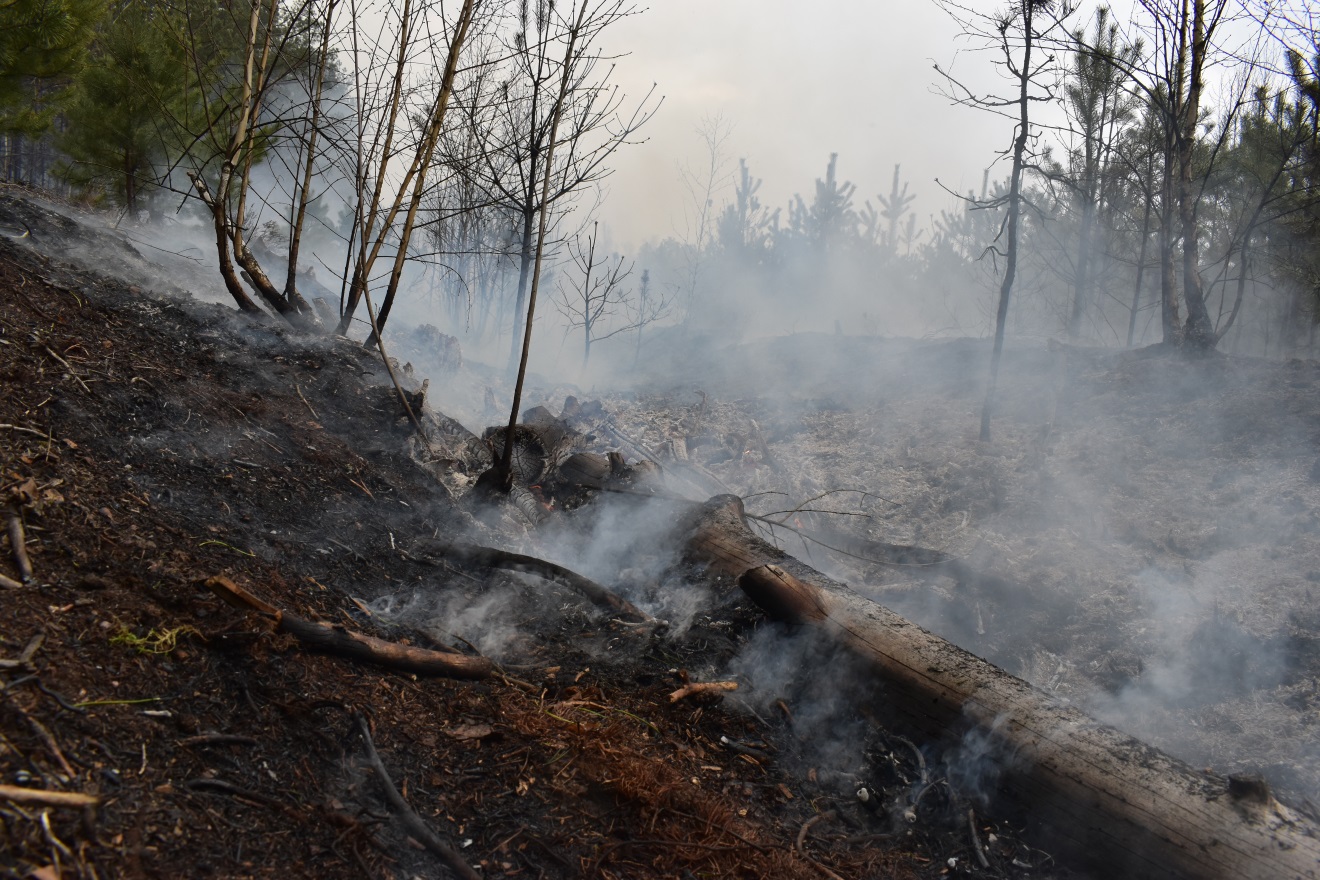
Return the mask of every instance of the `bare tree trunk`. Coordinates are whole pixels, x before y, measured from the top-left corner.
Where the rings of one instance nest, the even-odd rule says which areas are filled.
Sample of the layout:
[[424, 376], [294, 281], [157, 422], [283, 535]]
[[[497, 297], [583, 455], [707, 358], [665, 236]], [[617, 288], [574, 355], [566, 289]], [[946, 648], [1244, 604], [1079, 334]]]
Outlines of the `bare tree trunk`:
[[[478, 0], [465, 0], [456, 23], [438, 95], [432, 108], [410, 174], [414, 174], [411, 196], [398, 243], [385, 297], [366, 347], [370, 348], [377, 344], [395, 299], [407, 256], [407, 250], [415, 227], [418, 211], [423, 198], [428, 171], [431, 167], [444, 125], [457, 74], [460, 50], [465, 43]], [[405, 192], [406, 186], [400, 188], [400, 200]]]
[[[519, 254], [519, 274], [514, 304], [514, 329], [510, 350], [509, 369], [512, 373], [516, 368], [519, 361], [520, 350], [520, 341], [524, 331], [523, 319], [533, 264], [539, 257], [539, 240], [534, 246], [535, 219], [537, 214], [529, 198], [524, 204], [521, 214], [522, 220], [522, 241]], [[530, 163], [533, 170], [537, 168], [535, 152]]]
[[311, 97], [311, 114], [307, 128], [308, 132], [302, 179], [297, 189], [297, 202], [290, 229], [288, 266], [284, 289], [285, 297], [312, 316], [316, 314], [297, 290], [297, 268], [307, 209], [311, 198], [310, 191], [313, 183], [318, 144], [325, 76], [330, 56], [330, 42], [331, 28], [338, 0], [329, 0], [325, 13], [326, 17]]
[[[372, 144], [380, 147], [379, 158], [369, 200], [363, 205], [363, 195], [367, 185], [364, 150], [364, 135], [359, 131], [358, 144], [358, 166], [355, 174], [358, 200], [353, 230], [358, 237], [358, 251], [346, 300], [342, 305], [340, 322], [336, 329], [337, 334], [344, 335], [348, 332], [355, 312], [369, 279], [369, 271], [379, 247], [372, 251], [368, 250], [369, 241], [375, 232], [388, 170], [388, 160], [391, 155], [404, 91], [404, 79], [409, 59], [411, 29], [414, 25], [411, 0], [404, 0], [399, 27], [399, 44], [387, 101], [389, 112], [383, 128], [383, 144]], [[354, 49], [357, 50], [357, 9], [352, 12]], [[360, 110], [364, 99], [358, 94], [358, 104]]]
[[1012, 167], [1007, 205], [1007, 234], [1005, 274], [1001, 284], [996, 315], [996, 325], [987, 390], [981, 414], [980, 442], [988, 442], [1004, 340], [1010, 298], [1017, 269], [1019, 228], [1021, 209], [1021, 184], [1029, 130], [1031, 59], [1033, 43], [1033, 14], [1035, 0], [1021, 0], [1024, 42], [1023, 59], [1017, 71], [1019, 82], [1019, 113], [1018, 128], [1013, 147]]
[[[1213, 348], [1217, 340], [1206, 305], [1204, 289], [1199, 267], [1200, 249], [1197, 182], [1193, 178], [1193, 164], [1203, 80], [1202, 74], [1208, 47], [1208, 35], [1205, 17], [1207, 0], [1190, 0], [1192, 11], [1190, 43], [1190, 74], [1179, 136], [1178, 165], [1178, 206], [1182, 232], [1183, 277], [1184, 297], [1188, 311], [1183, 341], [1199, 348]], [[1184, 0], [1184, 16], [1188, 1]]]
[[[1128, 326], [1126, 345], [1130, 348], [1134, 343], [1137, 320], [1140, 308], [1149, 238], [1150, 222], [1153, 206], [1153, 194], [1148, 188], [1146, 194], [1142, 225], [1141, 239]], [[1154, 182], [1148, 180], [1148, 186]]]
[[[189, 176], [200, 197], [211, 213], [212, 223], [217, 245], [218, 268], [226, 287], [241, 311], [250, 314], [264, 315], [265, 313], [248, 294], [236, 271], [230, 256], [230, 243], [223, 206], [211, 195], [203, 177], [199, 173], [189, 172]], [[222, 167], [221, 176], [227, 172]]]
[[549, 194], [558, 129], [568, 92], [577, 39], [586, 20], [590, 0], [583, 0], [579, 15], [569, 34], [568, 44], [565, 53], [559, 93], [552, 117], [550, 136], [545, 158], [535, 255], [519, 364], [510, 416], [503, 452], [496, 474], [500, 488], [507, 493], [512, 488], [513, 474], [512, 464], [515, 430], [520, 409], [530, 349], [543, 255], [549, 207]]
[[[1171, 131], [1166, 137], [1165, 161], [1161, 183], [1161, 204], [1159, 237], [1162, 337], [1165, 344], [1182, 345], [1183, 329], [1179, 316], [1180, 300], [1177, 287], [1174, 250], [1175, 246], [1173, 198], [1175, 189], [1173, 166], [1175, 150]], [[1172, 119], [1166, 119], [1166, 125], [1172, 126]]]
[[1080, 335], [1089, 300], [1089, 277], [1092, 247], [1091, 239], [1094, 223], [1095, 207], [1089, 196], [1083, 208], [1083, 215], [1079, 235], [1078, 255], [1075, 278], [1074, 295], [1068, 328], [1069, 338], [1076, 340]]

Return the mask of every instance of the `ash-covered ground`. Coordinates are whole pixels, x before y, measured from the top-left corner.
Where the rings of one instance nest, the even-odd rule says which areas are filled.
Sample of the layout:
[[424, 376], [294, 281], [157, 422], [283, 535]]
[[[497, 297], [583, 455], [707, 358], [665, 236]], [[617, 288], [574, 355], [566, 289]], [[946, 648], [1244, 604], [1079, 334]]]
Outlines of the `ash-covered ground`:
[[[662, 455], [677, 443], [691, 460], [781, 527], [763, 524], [781, 546], [935, 632], [1189, 762], [1227, 772], [1260, 773], [1293, 798], [1320, 800], [1320, 494], [1320, 366], [1311, 361], [1273, 362], [1215, 355], [1192, 361], [1155, 350], [1112, 352], [1030, 342], [1009, 346], [990, 444], [977, 439], [989, 344], [979, 340], [913, 340], [795, 334], [685, 357], [681, 368], [661, 363], [643, 392], [608, 399], [626, 433]], [[931, 548], [963, 563], [956, 573], [870, 564], [866, 547], [850, 538]], [[799, 536], [793, 526], [838, 534], [824, 542]]]
[[[8, 782], [101, 797], [95, 817], [1, 804], [7, 876], [408, 876], [436, 869], [391, 819], [352, 730], [363, 713], [412, 806], [488, 876], [610, 877], [733, 876], [1071, 876], [1016, 819], [966, 822], [967, 792], [940, 781], [941, 748], [892, 733], [860, 670], [812, 638], [771, 625], [735, 591], [712, 589], [665, 541], [673, 514], [660, 503], [640, 519], [624, 496], [531, 527], [514, 507], [486, 513], [468, 503], [477, 468], [470, 432], [503, 420], [510, 391], [501, 375], [436, 349], [435, 334], [396, 330], [390, 353], [414, 366], [408, 390], [429, 374], [431, 449], [416, 441], [375, 358], [347, 342], [304, 336], [184, 299], [195, 260], [131, 249], [99, 219], [7, 196], [5, 218], [31, 227], [29, 239], [1, 242], [4, 492], [26, 517], [35, 582], [0, 594], [8, 616], [0, 658], [28, 660], [1, 668], [0, 769]], [[573, 439], [582, 447], [656, 459], [690, 500], [732, 490], [783, 548], [960, 645], [1178, 756], [1225, 772], [1260, 771], [1300, 808], [1315, 796], [1320, 620], [1310, 596], [1320, 580], [1320, 371], [1312, 364], [1091, 351], [1018, 341], [1007, 355], [992, 443], [977, 441], [987, 342], [795, 335], [736, 345], [672, 336], [616, 394], [538, 380], [524, 402], [559, 413], [571, 393], [592, 407], [600, 430]], [[197, 586], [223, 573], [280, 607], [396, 640], [480, 650], [506, 664], [505, 677], [478, 683], [419, 680], [305, 652]], [[460, 539], [526, 552], [575, 568], [670, 622], [661, 634], [619, 624], [559, 585], [427, 559], [433, 542]], [[940, 565], [882, 566], [869, 558], [880, 544], [936, 550]], [[671, 703], [668, 694], [686, 681], [737, 680], [737, 695]], [[859, 786], [883, 792], [879, 809], [857, 802]]]

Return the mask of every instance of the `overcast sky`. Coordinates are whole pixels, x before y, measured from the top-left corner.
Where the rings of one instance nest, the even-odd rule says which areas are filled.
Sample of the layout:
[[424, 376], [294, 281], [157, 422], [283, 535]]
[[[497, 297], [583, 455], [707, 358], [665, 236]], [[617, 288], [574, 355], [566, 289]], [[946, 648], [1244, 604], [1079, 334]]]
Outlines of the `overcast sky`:
[[937, 78], [933, 62], [971, 73], [980, 60], [965, 54], [955, 60], [957, 27], [928, 0], [907, 3], [866, 3], [835, 0], [656, 0], [643, 13], [616, 26], [609, 43], [632, 54], [620, 61], [616, 78], [631, 95], [640, 97], [654, 80], [665, 99], [661, 111], [643, 131], [649, 142], [620, 151], [603, 214], [618, 249], [632, 249], [641, 241], [682, 231], [683, 195], [676, 163], [704, 161], [701, 143], [694, 131], [704, 115], [720, 112], [734, 125], [728, 149], [735, 170], [738, 157], [746, 157], [755, 176], [763, 178], [762, 201], [772, 207], [784, 206], [795, 191], [809, 197], [815, 179], [824, 175], [830, 152], [839, 152], [838, 176], [858, 185], [857, 204], [889, 189], [895, 162], [918, 200], [912, 206], [922, 220], [952, 204], [935, 183], [936, 177], [961, 192], [980, 185], [982, 170], [1012, 138], [1008, 122], [954, 106], [933, 91]]

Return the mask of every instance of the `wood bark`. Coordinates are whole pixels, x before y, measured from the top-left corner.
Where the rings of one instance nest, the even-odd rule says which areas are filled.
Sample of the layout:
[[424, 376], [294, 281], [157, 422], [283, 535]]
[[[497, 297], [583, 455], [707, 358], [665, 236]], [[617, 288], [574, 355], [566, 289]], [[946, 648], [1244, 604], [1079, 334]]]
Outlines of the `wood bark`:
[[1320, 878], [1320, 829], [1273, 799], [1264, 785], [1197, 770], [1077, 710], [839, 584], [756, 537], [747, 527], [740, 499], [722, 495], [709, 501], [684, 525], [688, 557], [733, 580], [766, 612], [781, 621], [814, 626], [873, 666], [900, 721], [931, 738], [960, 737], [977, 728], [1002, 758], [999, 794], [1008, 804], [1026, 808], [1049, 845], [1093, 863], [1108, 876], [1147, 878]]

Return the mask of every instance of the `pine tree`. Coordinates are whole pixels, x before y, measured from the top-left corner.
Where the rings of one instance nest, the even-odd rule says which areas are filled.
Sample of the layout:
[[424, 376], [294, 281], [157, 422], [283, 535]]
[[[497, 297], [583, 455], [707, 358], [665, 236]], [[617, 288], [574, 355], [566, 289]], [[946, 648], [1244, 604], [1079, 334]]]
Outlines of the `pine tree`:
[[83, 64], [87, 48], [104, 13], [104, 0], [8, 0], [0, 6], [0, 133], [10, 141], [9, 162], [5, 173], [11, 180], [21, 172], [14, 162], [17, 153], [13, 146], [26, 138], [36, 138], [47, 131], [60, 108], [68, 86]]
[[177, 121], [187, 116], [189, 67], [182, 47], [159, 25], [166, 12], [140, 0], [129, 0], [114, 11], [92, 49], [90, 61], [76, 85], [66, 116], [67, 126], [57, 145], [70, 158], [56, 172], [76, 186], [104, 194], [136, 213], [141, 198], [159, 179], [167, 165], [181, 153], [183, 139]]

